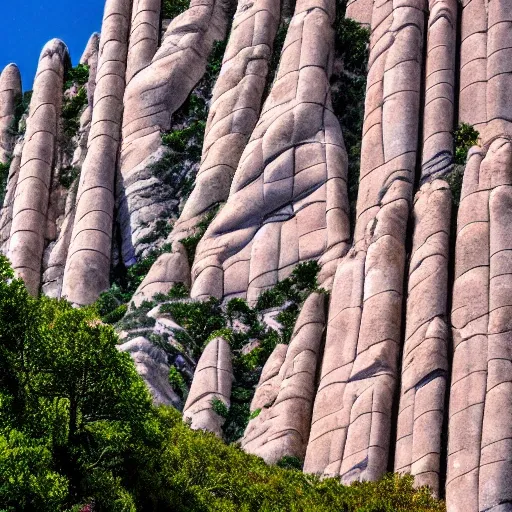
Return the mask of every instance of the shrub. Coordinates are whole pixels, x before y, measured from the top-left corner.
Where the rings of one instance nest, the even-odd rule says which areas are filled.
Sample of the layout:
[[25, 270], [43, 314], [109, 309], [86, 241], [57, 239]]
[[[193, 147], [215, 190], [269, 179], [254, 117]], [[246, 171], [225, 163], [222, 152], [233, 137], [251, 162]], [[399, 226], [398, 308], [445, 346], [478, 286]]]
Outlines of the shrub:
[[69, 89], [75, 85], [78, 87], [82, 87], [88, 82], [89, 78], [89, 66], [85, 64], [78, 64], [78, 65], [69, 69], [66, 74], [63, 87], [65, 91]]
[[158, 240], [167, 238], [171, 232], [173, 228], [173, 223], [166, 218], [163, 218], [156, 221], [154, 229], [152, 233], [141, 238], [139, 241], [142, 244], [149, 244], [157, 241]]
[[[464, 166], [457, 164], [453, 166], [453, 170], [446, 176], [446, 180], [452, 194], [453, 206], [456, 210], [460, 203], [460, 197], [462, 190], [462, 182], [464, 178]], [[453, 234], [456, 236], [456, 233]], [[455, 214], [456, 217], [456, 211]]]
[[10, 168], [11, 160], [4, 163], [0, 162], [0, 207], [2, 207], [4, 200], [6, 192], [9, 173]]
[[277, 462], [277, 466], [282, 468], [289, 469], [293, 469], [297, 470], [302, 471], [303, 467], [303, 463], [299, 458], [291, 456], [284, 456]]
[[188, 9], [189, 3], [187, 0], [163, 0], [162, 5], [161, 17], [164, 19], [173, 19], [183, 12]]
[[69, 137], [75, 136], [78, 131], [79, 127], [80, 116], [85, 106], [87, 105], [88, 101], [86, 88], [81, 86], [76, 94], [70, 97], [65, 96], [63, 101], [62, 110], [63, 133]]
[[222, 311], [220, 303], [217, 299], [211, 298], [206, 301], [178, 302], [174, 302], [163, 304], [160, 308], [160, 312], [170, 314], [175, 322], [185, 329], [185, 331], [177, 330], [174, 334], [175, 338], [185, 349], [188, 354], [194, 358], [196, 358], [200, 356], [208, 339], [212, 333], [227, 326]]
[[[113, 283], [111, 287], [108, 291], [102, 293], [94, 305], [96, 311], [106, 323], [114, 323], [116, 315], [120, 315], [121, 311], [120, 306], [129, 303], [135, 292], [143, 280], [158, 257], [162, 254], [171, 250], [170, 244], [166, 244], [159, 249], [151, 250], [146, 257], [127, 269], [122, 267], [114, 273]], [[143, 318], [140, 311], [139, 312], [141, 319]], [[117, 310], [116, 314], [113, 313]]]
[[204, 215], [200, 222], [197, 225], [195, 234], [192, 235], [181, 240], [181, 242], [187, 252], [189, 263], [192, 267], [193, 262], [194, 262], [197, 246], [204, 235], [206, 231], [218, 212], [219, 208], [218, 207], [212, 209]]
[[471, 147], [478, 145], [479, 133], [470, 125], [462, 122], [454, 132], [455, 157], [454, 158], [455, 164], [461, 165], [465, 165], [468, 152]]
[[28, 111], [33, 91], [27, 91], [16, 98], [15, 103], [14, 117], [9, 128], [9, 134], [16, 136], [23, 134], [25, 130], [25, 126], [20, 126], [20, 122], [24, 114]]
[[80, 169], [76, 167], [69, 166], [61, 169], [59, 175], [59, 183], [68, 190], [74, 182], [80, 175]]
[[174, 391], [178, 394], [184, 402], [188, 393], [188, 388], [183, 377], [180, 373], [175, 366], [171, 366], [169, 372], [169, 382]]
[[229, 412], [228, 408], [224, 402], [217, 398], [213, 398], [211, 402], [212, 407], [213, 411], [221, 417], [223, 418], [227, 418]]
[[[286, 512], [330, 512], [334, 511], [355, 512], [379, 512], [383, 511], [404, 512], [440, 512], [445, 510], [444, 504], [435, 500], [426, 488], [414, 489], [412, 476], [388, 475], [378, 482], [357, 483], [350, 486], [342, 486], [337, 479], [320, 479], [293, 469], [266, 465], [260, 458], [246, 454], [235, 446], [226, 446], [213, 435], [191, 430], [182, 422], [178, 413], [160, 408], [158, 415], [162, 441], [151, 447], [141, 446], [136, 455], [137, 476], [134, 493], [141, 510], [207, 511], [255, 512], [259, 511]], [[288, 459], [281, 464], [294, 467], [295, 461]]]

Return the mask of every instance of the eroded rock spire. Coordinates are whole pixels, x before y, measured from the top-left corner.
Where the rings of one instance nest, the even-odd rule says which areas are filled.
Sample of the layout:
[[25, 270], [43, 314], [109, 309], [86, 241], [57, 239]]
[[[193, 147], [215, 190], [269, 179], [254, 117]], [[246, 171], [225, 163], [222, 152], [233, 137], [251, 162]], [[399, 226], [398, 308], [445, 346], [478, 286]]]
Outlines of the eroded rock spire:
[[[168, 208], [168, 202], [175, 191], [156, 177], [150, 165], [160, 159], [164, 151], [160, 135], [172, 128], [172, 117], [205, 73], [207, 60], [214, 43], [225, 38], [228, 21], [229, 2], [225, 0], [192, 0], [189, 9], [175, 18], [166, 31], [162, 44], [147, 66], [139, 71], [128, 84], [124, 98], [124, 109], [120, 168], [121, 174], [119, 195], [120, 221], [122, 240], [122, 258], [126, 264], [131, 265], [136, 261], [137, 246], [144, 234], [143, 229], [165, 214]], [[150, 50], [148, 49], [144, 60], [148, 60]], [[132, 38], [137, 36], [135, 31]]]
[[109, 288], [114, 208], [114, 187], [117, 158], [121, 140], [121, 126], [123, 111], [123, 97], [125, 85], [126, 62], [131, 11], [131, 0], [107, 0], [105, 10], [100, 41], [92, 117], [87, 156], [83, 164], [78, 191], [74, 225], [64, 274], [62, 295], [73, 303], [82, 305], [94, 302], [101, 292]]
[[26, 141], [23, 148], [13, 207], [9, 249], [9, 255], [14, 269], [19, 276], [23, 278], [30, 293], [37, 294], [41, 285], [42, 259], [45, 241], [48, 205], [52, 173], [54, 162], [59, 121], [61, 109], [64, 73], [70, 62], [67, 48], [62, 41], [55, 39], [46, 44], [42, 51], [34, 84], [34, 90], [31, 102], [25, 137]]
[[12, 155], [14, 148], [16, 130], [13, 125], [15, 121], [15, 113], [17, 104], [21, 98], [21, 77], [18, 67], [14, 64], [10, 64], [4, 68], [0, 76], [0, 163], [6, 164]]

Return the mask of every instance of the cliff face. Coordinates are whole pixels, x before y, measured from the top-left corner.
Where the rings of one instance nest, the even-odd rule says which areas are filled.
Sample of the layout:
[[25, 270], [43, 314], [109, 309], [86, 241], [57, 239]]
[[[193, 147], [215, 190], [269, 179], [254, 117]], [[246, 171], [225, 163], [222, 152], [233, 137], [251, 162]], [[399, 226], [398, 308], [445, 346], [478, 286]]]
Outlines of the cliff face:
[[101, 35], [92, 35], [78, 67], [71, 68], [65, 44], [52, 39], [42, 51], [32, 96], [23, 95], [17, 66], [9, 65], [0, 76], [0, 164], [4, 201], [0, 216], [0, 246], [32, 294], [43, 293], [84, 306], [95, 302], [105, 321], [114, 323], [157, 401], [181, 408], [193, 428], [209, 429], [273, 464], [285, 456], [297, 457], [306, 472], [338, 477], [344, 482], [379, 479], [387, 470], [414, 474], [417, 485], [428, 485], [447, 500], [448, 511], [512, 511], [512, 244], [512, 75], [511, 60], [512, 6], [508, 0], [297, 0], [294, 5], [273, 0], [192, 0], [189, 6], [167, 0], [107, 0]]

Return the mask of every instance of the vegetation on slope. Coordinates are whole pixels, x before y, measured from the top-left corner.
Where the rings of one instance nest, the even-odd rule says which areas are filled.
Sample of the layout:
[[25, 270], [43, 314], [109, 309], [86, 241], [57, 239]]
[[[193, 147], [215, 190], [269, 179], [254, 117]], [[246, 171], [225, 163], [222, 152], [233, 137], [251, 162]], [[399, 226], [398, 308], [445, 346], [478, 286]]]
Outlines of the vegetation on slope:
[[444, 510], [444, 504], [435, 501], [425, 489], [413, 490], [411, 479], [390, 476], [377, 483], [356, 484], [348, 488], [331, 479], [321, 481], [298, 471], [268, 466], [260, 459], [225, 444], [210, 434], [191, 431], [176, 410], [153, 407], [149, 396], [128, 355], [116, 349], [117, 337], [112, 328], [99, 322], [91, 308], [75, 309], [64, 301], [29, 296], [21, 280], [13, 279], [13, 272], [3, 256], [0, 260], [0, 509], [7, 512], [24, 511], [114, 512], [157, 511], [191, 512], [214, 511], [292, 511], [429, 512]]
[[[166, 302], [175, 298], [188, 298], [188, 291], [182, 285], [170, 291], [170, 296], [155, 296], [155, 301], [164, 302], [159, 311], [168, 315], [185, 330], [177, 330], [174, 334], [175, 342], [172, 346], [167, 342], [151, 337], [159, 346], [168, 352], [172, 362], [177, 349], [191, 358], [197, 360], [210, 340], [221, 335], [230, 345], [233, 355], [233, 365], [234, 379], [230, 409], [218, 405], [220, 414], [226, 420], [223, 426], [225, 440], [229, 443], [237, 441], [242, 436], [250, 418], [250, 405], [264, 364], [278, 343], [288, 344], [300, 310], [304, 301], [311, 292], [317, 289], [317, 274], [320, 266], [314, 261], [298, 264], [290, 276], [262, 294], [254, 307], [250, 307], [246, 301], [238, 298], [232, 299], [224, 306], [221, 302], [213, 298], [202, 302], [177, 300]], [[271, 308], [280, 308], [274, 319], [282, 326], [278, 329], [269, 328], [263, 321], [262, 312]], [[180, 381], [173, 380], [170, 384], [179, 385], [174, 389], [180, 394]], [[171, 368], [172, 379], [176, 378], [175, 371]], [[146, 304], [149, 309], [157, 302]]]
[[33, 91], [27, 91], [18, 97], [15, 103], [15, 108], [14, 117], [9, 130], [11, 135], [18, 136], [24, 133], [26, 128], [25, 124], [20, 122], [24, 114], [26, 114], [28, 111]]

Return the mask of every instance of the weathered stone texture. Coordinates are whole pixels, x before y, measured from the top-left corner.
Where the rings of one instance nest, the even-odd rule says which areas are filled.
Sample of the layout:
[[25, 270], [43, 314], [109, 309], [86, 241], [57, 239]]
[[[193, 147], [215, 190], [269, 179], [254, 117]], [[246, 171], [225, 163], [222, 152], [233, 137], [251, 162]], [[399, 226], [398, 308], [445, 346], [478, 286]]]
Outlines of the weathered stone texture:
[[162, 45], [155, 54], [150, 64], [136, 74], [128, 84], [124, 98], [125, 113], [123, 119], [121, 159], [120, 165], [121, 173], [119, 196], [120, 220], [122, 239], [122, 259], [129, 265], [135, 262], [136, 250], [141, 238], [154, 227], [154, 222], [161, 217], [165, 217], [170, 201], [174, 200], [174, 190], [152, 174], [151, 164], [163, 156], [161, 134], [172, 128], [172, 116], [183, 103], [204, 74], [209, 54], [215, 41], [225, 39], [227, 24], [227, 11], [229, 7], [227, 0], [192, 0], [189, 9], [173, 20], [166, 31]]
[[15, 193], [20, 171], [21, 159], [24, 143], [24, 137], [15, 145], [6, 185], [4, 201], [0, 214], [0, 250], [2, 254], [7, 255], [9, 251], [9, 247], [11, 231], [13, 209]]
[[61, 41], [54, 39], [45, 46], [42, 51], [36, 76], [25, 137], [26, 141], [23, 148], [13, 207], [9, 249], [9, 256], [16, 274], [23, 278], [30, 293], [38, 294], [41, 282], [41, 266], [46, 234], [48, 205], [57, 134], [62, 101], [62, 91], [65, 66], [69, 66], [69, 57], [67, 48]]
[[461, 28], [460, 67], [460, 81], [459, 114], [460, 121], [473, 125], [477, 130], [481, 130], [487, 123], [487, 33], [488, 26], [487, 11], [487, 0], [462, 0], [463, 7]]
[[[46, 295], [51, 297], [60, 298], [62, 291], [63, 276], [73, 229], [78, 185], [79, 178], [66, 190], [58, 181], [59, 168], [55, 170], [52, 186], [49, 209], [53, 214], [55, 235], [45, 250], [43, 261], [42, 292]], [[99, 48], [99, 34], [93, 34], [90, 38], [79, 63], [89, 66], [89, 78], [86, 86], [88, 97], [88, 103], [80, 117], [80, 124], [78, 132], [69, 144], [76, 146], [69, 166], [80, 171], [87, 154], [87, 150], [92, 118], [94, 92], [95, 88]], [[69, 163], [65, 162], [67, 155], [67, 148], [63, 147], [64, 155], [58, 164], [61, 168]]]
[[443, 179], [424, 184], [416, 195], [414, 205], [414, 234], [409, 273], [405, 340], [402, 363], [402, 375], [400, 404], [398, 418], [395, 463], [395, 471], [414, 474], [417, 485], [429, 485], [435, 492], [439, 492], [439, 479], [441, 468], [441, 448], [445, 407], [446, 385], [449, 374], [448, 355], [449, 328], [447, 311], [448, 289], [448, 273], [451, 202], [451, 191]]
[[348, 0], [346, 10], [346, 17], [354, 20], [364, 25], [370, 26], [371, 24], [374, 0]]
[[190, 273], [190, 267], [186, 251], [182, 244], [175, 241], [172, 245], [172, 251], [161, 255], [153, 265], [149, 273], [144, 279], [134, 295], [132, 300], [135, 306], [139, 306], [145, 300], [151, 300], [154, 295], [158, 293], [168, 293], [172, 286], [178, 283], [184, 283], [189, 289], [191, 284]]
[[18, 67], [14, 64], [10, 64], [4, 68], [0, 76], [0, 163], [7, 163], [14, 149], [15, 139], [15, 132], [13, 124], [16, 104], [21, 97], [21, 77]]
[[[175, 245], [177, 241], [193, 234], [203, 215], [216, 205], [227, 200], [235, 171], [252, 132], [257, 123], [268, 74], [268, 66], [272, 53], [272, 47], [279, 21], [280, 2], [276, 0], [259, 0], [252, 2], [241, 0], [238, 5], [220, 73], [214, 88], [208, 116], [201, 163], [193, 192], [185, 204], [184, 209], [168, 240]], [[169, 267], [170, 272], [167, 276], [161, 272], [163, 263], [158, 261], [136, 294], [137, 300], [140, 294], [150, 298], [150, 293], [166, 292], [177, 282], [173, 268]], [[148, 289], [146, 281], [153, 283], [158, 279], [159, 286]], [[160, 260], [169, 260], [169, 255], [162, 255]], [[183, 250], [183, 259], [187, 257]], [[185, 266], [184, 260], [179, 266]]]
[[198, 363], [190, 391], [183, 412], [184, 420], [190, 423], [192, 429], [210, 431], [221, 437], [224, 419], [214, 411], [212, 402], [217, 399], [229, 408], [233, 377], [231, 353], [228, 343], [222, 338], [218, 337], [209, 342], [205, 348]]
[[150, 64], [157, 50], [159, 41], [160, 15], [162, 0], [133, 0], [132, 14], [126, 73], [126, 83], [129, 83], [133, 76]]
[[[278, 345], [275, 350], [276, 356], [271, 359], [272, 363], [263, 371], [256, 394], [251, 405], [251, 413], [260, 410], [258, 415], [250, 421], [242, 440], [242, 448], [247, 452], [260, 456], [268, 463], [276, 463], [284, 456], [293, 456], [303, 460], [305, 455], [310, 429], [317, 373], [320, 361], [322, 338], [325, 326], [325, 298], [324, 294], [314, 293], [307, 299], [301, 311], [289, 346], [285, 352], [284, 361], [280, 361], [283, 353], [283, 345]], [[280, 363], [278, 373], [274, 374], [276, 369], [275, 362]]]
[[488, 126], [484, 133], [484, 141], [487, 142], [494, 138], [503, 136], [512, 137], [512, 22], [512, 4], [506, 0], [492, 0], [487, 3], [488, 20], [487, 35], [487, 90], [486, 105]]
[[101, 292], [109, 288], [109, 283], [114, 203], [114, 186], [117, 157], [120, 141], [129, 28], [131, 12], [131, 2], [127, 0], [108, 0], [106, 4], [100, 42], [99, 57], [94, 96], [94, 103], [87, 155], [82, 169], [78, 192], [74, 225], [64, 274], [62, 295], [72, 302], [80, 305], [92, 303]]
[[458, 11], [458, 0], [429, 0], [430, 11], [428, 25], [425, 74], [425, 92], [423, 120], [423, 138], [421, 180], [421, 184], [438, 177], [442, 177], [452, 170], [454, 149], [453, 132], [455, 112], [456, 46]]
[[457, 22], [457, 0], [431, 0], [428, 26], [422, 160], [421, 187], [415, 196], [413, 212], [414, 232], [409, 267], [405, 340], [402, 358], [402, 378], [396, 442], [395, 471], [414, 474], [416, 486], [427, 485], [436, 493], [440, 492], [441, 456], [445, 410], [446, 383], [449, 377], [448, 354], [449, 333], [447, 304], [448, 300], [448, 272], [450, 252], [451, 215], [452, 201], [450, 188], [444, 178], [453, 168], [453, 142], [456, 26]]
[[401, 338], [401, 319], [406, 228], [409, 214], [417, 153], [424, 17], [426, 6], [422, 0], [389, 0], [375, 5], [372, 19], [373, 29], [372, 33], [362, 149], [361, 168], [354, 247], [338, 266], [332, 292], [325, 349], [319, 388], [316, 397], [310, 438], [304, 468], [307, 472], [338, 476], [345, 482], [361, 479], [377, 480], [387, 469], [391, 426], [391, 407], [396, 386]]
[[508, 510], [506, 504], [512, 503], [512, 424], [509, 420], [512, 409], [511, 397], [512, 363], [510, 325], [511, 258], [510, 219], [512, 208], [512, 144], [510, 139], [498, 138], [492, 142], [488, 150], [476, 148], [472, 151], [466, 167], [458, 218], [452, 316], [454, 349], [450, 403], [447, 482], [446, 487], [448, 510], [456, 512], [461, 511]]
[[180, 400], [170, 385], [169, 380], [169, 366], [166, 353], [144, 337], [137, 337], [118, 347], [120, 351], [129, 353], [134, 361], [138, 372], [141, 376], [148, 387], [151, 394], [156, 405], [164, 405], [178, 407], [180, 406]]
[[276, 78], [257, 125], [242, 156], [233, 181], [229, 199], [199, 243], [192, 271], [192, 296], [197, 298], [209, 296], [221, 297], [246, 296], [251, 302], [265, 289], [287, 276], [298, 262], [319, 258], [324, 266], [321, 282], [334, 273], [337, 261], [348, 249], [349, 232], [346, 181], [347, 158], [339, 124], [331, 109], [329, 80], [333, 55], [334, 1], [316, 2], [299, 0], [290, 24]]

